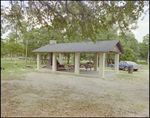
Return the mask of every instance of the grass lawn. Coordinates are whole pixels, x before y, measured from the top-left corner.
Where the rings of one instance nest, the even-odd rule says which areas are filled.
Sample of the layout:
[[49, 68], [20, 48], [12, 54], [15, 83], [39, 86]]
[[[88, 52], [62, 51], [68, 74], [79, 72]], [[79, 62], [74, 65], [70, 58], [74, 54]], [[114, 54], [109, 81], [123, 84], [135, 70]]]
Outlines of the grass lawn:
[[[33, 71], [35, 71], [36, 67], [36, 62], [34, 61], [30, 62], [28, 59], [27, 64], [28, 65], [29, 65], [33, 67], [34, 68], [29, 68], [23, 69], [23, 68], [25, 65], [25, 60], [19, 59], [17, 59], [17, 67], [14, 67], [15, 60], [14, 59], [12, 60], [9, 59], [5, 60], [5, 58], [1, 58], [1, 67], [4, 67], [6, 69], [4, 70], [3, 70], [1, 74], [3, 75], [7, 75], [11, 73], [17, 74], [21, 73], [19, 74], [24, 73], [25, 73]], [[45, 65], [46, 64], [41, 64], [41, 66]]]
[[[29, 65], [33, 67], [33, 70], [32, 68], [28, 68], [24, 69], [23, 68], [25, 65], [25, 60], [19, 59], [17, 61], [17, 67], [14, 67], [15, 60], [14, 59], [12, 60], [9, 59], [5, 60], [5, 58], [1, 58], [1, 67], [3, 67], [6, 69], [2, 71], [2, 75], [6, 75], [13, 72], [15, 74], [20, 73], [24, 73], [28, 72], [35, 71], [36, 67], [36, 63], [35, 61], [31, 61], [31, 63], [28, 59], [27, 64], [28, 65]], [[143, 64], [143, 69], [140, 70], [149, 70], [149, 65], [147, 65]], [[106, 70], [113, 70], [109, 67], [105, 67]], [[67, 65], [67, 61], [63, 61], [63, 64], [66, 65]], [[82, 60], [81, 64], [85, 64], [87, 62], [83, 62]], [[74, 63], [70, 61], [69, 64], [71, 65]], [[41, 63], [41, 67], [45, 65], [47, 65], [43, 63], [42, 65]], [[119, 72], [123, 72], [122, 70]]]
[[143, 69], [140, 70], [149, 70], [149, 65], [143, 65]]

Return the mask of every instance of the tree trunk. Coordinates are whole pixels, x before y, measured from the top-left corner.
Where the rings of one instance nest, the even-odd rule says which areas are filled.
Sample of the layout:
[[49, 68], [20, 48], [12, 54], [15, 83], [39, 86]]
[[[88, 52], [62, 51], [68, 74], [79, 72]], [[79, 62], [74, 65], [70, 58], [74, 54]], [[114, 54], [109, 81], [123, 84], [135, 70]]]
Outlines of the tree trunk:
[[46, 54], [44, 57], [44, 61], [45, 65], [47, 62], [46, 58], [47, 56]]
[[110, 59], [107, 59], [107, 67], [109, 67], [110, 63]]
[[105, 59], [105, 67], [107, 67], [107, 60], [109, 59]]
[[50, 53], [50, 65], [52, 66], [53, 54], [54, 53]]
[[12, 59], [12, 52], [11, 54], [11, 61]]
[[70, 56], [68, 53], [68, 57], [67, 64], [69, 64]]
[[66, 60], [66, 55], [65, 57], [65, 62]]
[[112, 64], [114, 64], [114, 60], [112, 58]]
[[148, 50], [148, 53], [147, 62], [149, 66], [149, 52]]
[[98, 56], [98, 68], [99, 66], [99, 54]]
[[15, 55], [15, 63], [14, 67], [17, 67], [17, 52]]
[[5, 54], [5, 60], [7, 60], [6, 57], [7, 54]]
[[25, 65], [27, 65], [27, 50], [28, 40], [26, 40], [26, 56], [25, 61]]
[[107, 68], [109, 64], [109, 59], [107, 57]]
[[42, 56], [42, 63], [43, 65], [43, 60], [44, 58]]
[[52, 63], [53, 53], [50, 53], [50, 57], [46, 66], [48, 68], [52, 68]]
[[75, 52], [74, 54], [74, 67], [75, 65]]

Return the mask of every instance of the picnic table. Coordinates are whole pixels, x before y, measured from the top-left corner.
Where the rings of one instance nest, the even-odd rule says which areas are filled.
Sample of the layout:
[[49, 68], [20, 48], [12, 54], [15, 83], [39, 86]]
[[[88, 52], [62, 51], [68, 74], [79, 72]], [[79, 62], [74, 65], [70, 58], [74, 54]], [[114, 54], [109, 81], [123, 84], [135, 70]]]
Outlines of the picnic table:
[[[89, 63], [91, 64], [80, 64], [80, 67], [85, 67], [86, 70], [86, 72], [89, 67], [90, 69], [90, 71], [93, 66], [93, 64]], [[75, 68], [75, 65], [68, 65], [68, 69], [70, 72], [70, 70]]]
[[70, 70], [75, 68], [75, 66], [73, 65], [68, 65], [68, 69], [70, 72]]
[[93, 66], [92, 64], [86, 64], [84, 65], [87, 72], [88, 67], [89, 69], [90, 67], [90, 71]]
[[60, 64], [57, 60], [57, 70], [62, 69], [64, 70], [65, 68], [66, 70], [65, 65]]

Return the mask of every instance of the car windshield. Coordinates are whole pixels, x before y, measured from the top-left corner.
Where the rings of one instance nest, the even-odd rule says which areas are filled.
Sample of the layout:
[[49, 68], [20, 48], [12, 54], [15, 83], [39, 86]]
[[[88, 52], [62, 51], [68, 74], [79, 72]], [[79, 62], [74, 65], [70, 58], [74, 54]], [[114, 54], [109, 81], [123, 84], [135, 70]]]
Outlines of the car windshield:
[[134, 62], [127, 62], [128, 64], [133, 65], [138, 65]]

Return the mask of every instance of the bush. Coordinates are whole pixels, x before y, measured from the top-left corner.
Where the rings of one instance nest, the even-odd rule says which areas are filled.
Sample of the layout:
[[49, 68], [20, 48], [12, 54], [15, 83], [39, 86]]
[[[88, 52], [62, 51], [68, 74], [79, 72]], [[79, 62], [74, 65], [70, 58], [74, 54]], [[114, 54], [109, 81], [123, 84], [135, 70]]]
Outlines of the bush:
[[138, 61], [135, 63], [143, 65], [147, 65], [147, 62], [138, 62]]

